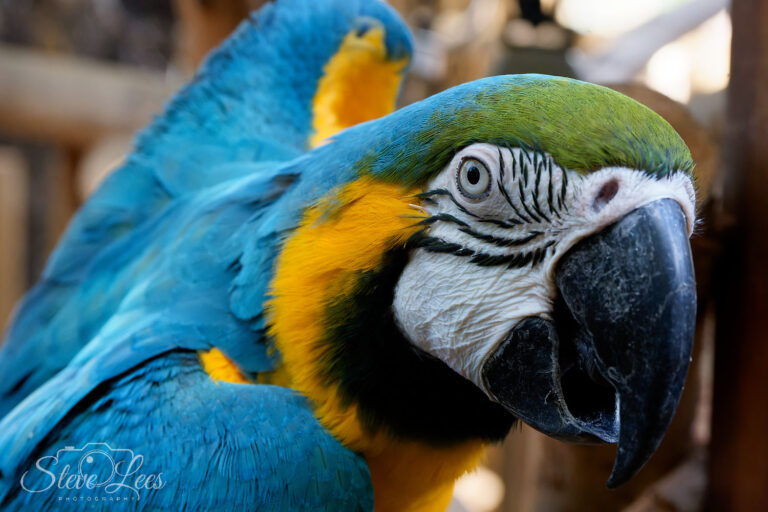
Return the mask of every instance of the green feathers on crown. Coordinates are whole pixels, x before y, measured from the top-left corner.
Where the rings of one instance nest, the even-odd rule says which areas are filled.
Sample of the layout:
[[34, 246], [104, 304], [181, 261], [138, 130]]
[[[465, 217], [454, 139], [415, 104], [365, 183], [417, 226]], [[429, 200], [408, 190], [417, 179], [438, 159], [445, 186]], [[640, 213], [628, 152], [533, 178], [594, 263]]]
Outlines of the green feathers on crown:
[[485, 142], [549, 153], [559, 165], [585, 174], [608, 166], [623, 166], [640, 170], [657, 177], [663, 177], [674, 171], [691, 172], [693, 163], [690, 153], [682, 139], [662, 117], [633, 99], [605, 87], [571, 79], [541, 75], [511, 75], [486, 78], [453, 88], [397, 112], [389, 117], [392, 122], [391, 143], [377, 155], [368, 154], [361, 162], [362, 166], [383, 178], [418, 184], [427, 180], [446, 165], [456, 151], [474, 142]]

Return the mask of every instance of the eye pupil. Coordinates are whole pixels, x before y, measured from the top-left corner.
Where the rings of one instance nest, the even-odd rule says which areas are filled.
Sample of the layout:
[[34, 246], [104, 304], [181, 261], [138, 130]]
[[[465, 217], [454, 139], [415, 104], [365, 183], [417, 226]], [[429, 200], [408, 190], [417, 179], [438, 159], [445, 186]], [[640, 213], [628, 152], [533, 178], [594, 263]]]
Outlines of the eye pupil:
[[491, 175], [485, 163], [473, 158], [466, 158], [461, 163], [456, 176], [456, 184], [460, 193], [464, 196], [473, 200], [478, 200], [483, 199], [490, 194]]
[[467, 172], [467, 179], [470, 184], [475, 185], [480, 181], [480, 170], [475, 166], [471, 166]]

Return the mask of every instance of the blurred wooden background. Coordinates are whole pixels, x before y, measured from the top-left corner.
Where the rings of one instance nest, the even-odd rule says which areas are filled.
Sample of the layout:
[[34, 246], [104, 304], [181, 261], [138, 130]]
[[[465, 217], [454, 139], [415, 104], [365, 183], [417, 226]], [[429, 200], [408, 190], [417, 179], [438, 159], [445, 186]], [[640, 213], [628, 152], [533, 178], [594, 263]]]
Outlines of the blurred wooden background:
[[[697, 161], [696, 175], [703, 221], [693, 240], [700, 304], [694, 360], [681, 407], [659, 452], [632, 482], [612, 492], [603, 486], [612, 465], [614, 447], [576, 447], [553, 441], [528, 428], [513, 432], [502, 446], [490, 448], [484, 468], [458, 482], [453, 510], [476, 512], [507, 511], [629, 511], [768, 510], [768, 475], [763, 465], [749, 463], [753, 459], [768, 460], [768, 452], [749, 453], [750, 447], [766, 448], [757, 438], [768, 429], [765, 418], [740, 433], [740, 426], [751, 422], [749, 406], [765, 409], [758, 366], [743, 380], [739, 371], [764, 330], [722, 330], [715, 319], [723, 310], [712, 289], [723, 290], [711, 277], [723, 269], [720, 252], [723, 236], [737, 236], [743, 212], [732, 205], [747, 191], [719, 168], [752, 176], [751, 200], [768, 204], [756, 195], [767, 192], [765, 160], [757, 158], [766, 134], [768, 61], [768, 9], [761, 0], [735, 0], [734, 17], [751, 35], [733, 49], [734, 68], [742, 58], [739, 90], [730, 91], [741, 109], [725, 123], [725, 94], [722, 87], [678, 97], [685, 105], [649, 88], [678, 91], [663, 79], [677, 76], [670, 48], [678, 52], [714, 39], [715, 29], [731, 31], [725, 0], [678, 0], [628, 31], [605, 39], [560, 23], [563, 0], [391, 0], [414, 30], [417, 52], [401, 103], [412, 102], [450, 86], [490, 74], [540, 72], [605, 82], [661, 113], [684, 137]], [[130, 149], [131, 139], [194, 70], [209, 51], [265, 0], [40, 0], [27, 3], [0, 3], [0, 326], [6, 321], [16, 300], [39, 275], [45, 260], [75, 209]], [[757, 155], [746, 162], [727, 153], [728, 161], [721, 161], [719, 146], [724, 136], [737, 148], [747, 126], [763, 137], [744, 150]], [[597, 16], [593, 0], [567, 0], [568, 6], [580, 6]], [[714, 393], [718, 398], [712, 419], [713, 364], [720, 364]], [[716, 425], [713, 462], [709, 464], [710, 424]], [[603, 3], [601, 9], [630, 9], [621, 2]], [[744, 250], [761, 262], [767, 255], [748, 246]], [[731, 304], [739, 304], [739, 292], [725, 290]], [[715, 67], [715, 57], [705, 53], [704, 69]], [[738, 467], [723, 468], [730, 463], [756, 469], [750, 476]], [[732, 356], [731, 344], [739, 342], [741, 360]], [[768, 311], [764, 295], [752, 299]], [[762, 84], [762, 89], [748, 88], [747, 83]], [[733, 307], [721, 314], [734, 318]]]

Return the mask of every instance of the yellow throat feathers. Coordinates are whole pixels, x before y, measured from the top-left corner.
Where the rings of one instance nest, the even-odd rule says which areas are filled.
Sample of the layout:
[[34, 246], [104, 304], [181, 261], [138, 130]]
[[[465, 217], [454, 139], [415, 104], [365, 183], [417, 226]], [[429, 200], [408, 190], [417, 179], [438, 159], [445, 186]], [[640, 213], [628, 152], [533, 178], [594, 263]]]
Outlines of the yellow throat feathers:
[[376, 269], [387, 251], [405, 244], [410, 236], [423, 227], [417, 224], [425, 216], [412, 205], [416, 190], [407, 190], [397, 185], [381, 183], [366, 176], [345, 186], [337, 193], [307, 210], [301, 223], [283, 247], [276, 266], [267, 309], [269, 332], [279, 352], [293, 387], [308, 397], [315, 406], [315, 416], [344, 445], [366, 456], [372, 477], [376, 511], [421, 511], [444, 510], [449, 502], [455, 479], [478, 463], [483, 447], [481, 441], [472, 441], [449, 448], [435, 448], [421, 443], [394, 439], [384, 432], [373, 434], [365, 431], [358, 418], [357, 404], [342, 404], [338, 385], [324, 381], [319, 363], [327, 358], [328, 346], [322, 342], [325, 334], [326, 311], [331, 299], [351, 292], [360, 273]]

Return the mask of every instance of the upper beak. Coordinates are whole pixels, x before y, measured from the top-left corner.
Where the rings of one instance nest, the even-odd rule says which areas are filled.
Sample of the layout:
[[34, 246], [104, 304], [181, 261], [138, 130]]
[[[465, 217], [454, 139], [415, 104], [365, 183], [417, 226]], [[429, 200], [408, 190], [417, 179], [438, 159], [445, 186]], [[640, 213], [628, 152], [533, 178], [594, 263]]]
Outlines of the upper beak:
[[673, 416], [680, 398], [691, 354], [696, 310], [695, 281], [685, 216], [675, 200], [662, 199], [638, 208], [604, 230], [581, 241], [562, 258], [556, 270], [556, 282], [560, 294], [551, 319], [529, 317], [517, 324], [483, 366], [483, 378], [488, 392], [511, 412], [544, 433], [568, 441], [598, 441], [618, 443], [618, 451], [608, 486], [615, 487], [630, 479], [645, 463], [657, 448]]

